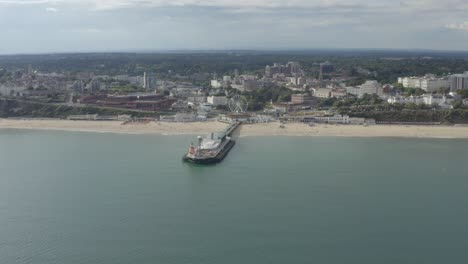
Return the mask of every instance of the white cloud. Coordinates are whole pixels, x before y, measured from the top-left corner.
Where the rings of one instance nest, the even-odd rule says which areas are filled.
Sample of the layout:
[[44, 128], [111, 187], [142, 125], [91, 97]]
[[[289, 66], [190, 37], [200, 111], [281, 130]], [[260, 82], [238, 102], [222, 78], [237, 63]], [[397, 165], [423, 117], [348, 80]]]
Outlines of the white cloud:
[[15, 5], [29, 5], [46, 4], [51, 4], [61, 2], [61, 0], [0, 0], [0, 4]]
[[[93, 6], [102, 9], [107, 9], [127, 7], [138, 6], [154, 6], [158, 7], [167, 6], [187, 6], [222, 7], [240, 8], [245, 7], [270, 8], [297, 8], [310, 7], [363, 6], [380, 6], [399, 5], [398, 3], [394, 4], [386, 0], [300, 0], [222, 0], [0, 0], [0, 4], [16, 4], [20, 5], [37, 4], [48, 4], [52, 3], [57, 4], [77, 4], [81, 3]], [[421, 0], [408, 0], [411, 2], [421, 2]], [[433, 1], [431, 0], [422, 0], [425, 1]], [[448, 0], [451, 1], [458, 1], [456, 0]]]
[[57, 13], [59, 10], [57, 8], [51, 7], [47, 7], [46, 10], [46, 12], [55, 13]]
[[448, 24], [447, 23], [446, 28], [450, 29], [459, 30], [468, 30], [468, 21], [465, 21], [465, 22], [457, 24], [456, 23]]
[[440, 12], [447, 10], [468, 10], [468, 0], [403, 0], [399, 1], [385, 0], [0, 0], [0, 4], [17, 5], [36, 5], [40, 4], [55, 5], [80, 5], [88, 7], [95, 10], [102, 10], [117, 9], [135, 7], [183, 7], [191, 6], [206, 7], [229, 8], [233, 9], [240, 8], [269, 9], [267, 8], [299, 8], [347, 9], [360, 8], [367, 9], [371, 8], [376, 11], [388, 12], [392, 11], [409, 12], [425, 10], [430, 10]]

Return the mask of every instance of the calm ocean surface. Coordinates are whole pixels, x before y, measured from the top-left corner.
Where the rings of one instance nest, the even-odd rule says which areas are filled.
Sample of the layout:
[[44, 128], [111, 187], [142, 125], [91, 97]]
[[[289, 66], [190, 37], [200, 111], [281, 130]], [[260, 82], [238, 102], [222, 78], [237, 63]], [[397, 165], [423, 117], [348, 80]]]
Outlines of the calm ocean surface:
[[326, 138], [304, 137], [263, 137], [241, 138], [226, 160], [218, 166], [202, 167], [183, 164], [181, 158], [193, 136], [165, 136], [0, 130], [0, 263], [69, 264], [190, 263], [194, 264], [325, 263], [387, 264], [394, 263], [468, 263], [468, 140]]

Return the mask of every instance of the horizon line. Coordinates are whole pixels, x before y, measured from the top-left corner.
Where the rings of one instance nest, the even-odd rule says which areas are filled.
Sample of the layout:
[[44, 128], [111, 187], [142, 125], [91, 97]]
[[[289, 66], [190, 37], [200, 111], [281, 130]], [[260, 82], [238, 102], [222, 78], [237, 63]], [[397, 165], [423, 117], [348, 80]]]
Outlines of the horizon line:
[[7, 53], [0, 53], [0, 56], [23, 56], [46, 55], [78, 54], [109, 54], [113, 53], [122, 54], [157, 54], [184, 53], [188, 54], [205, 53], [221, 53], [244, 52], [260, 52], [264, 53], [271, 52], [302, 52], [325, 51], [350, 51], [373, 52], [380, 52], [384, 51], [391, 52], [423, 52], [446, 53], [468, 53], [468, 50], [449, 50], [437, 49], [415, 48], [337, 48], [270, 48], [234, 49], [189, 49], [182, 48], [178, 49], [158, 49], [152, 50], [144, 49], [130, 50], [132, 49], [112, 50], [80, 51], [73, 51], [29, 52]]

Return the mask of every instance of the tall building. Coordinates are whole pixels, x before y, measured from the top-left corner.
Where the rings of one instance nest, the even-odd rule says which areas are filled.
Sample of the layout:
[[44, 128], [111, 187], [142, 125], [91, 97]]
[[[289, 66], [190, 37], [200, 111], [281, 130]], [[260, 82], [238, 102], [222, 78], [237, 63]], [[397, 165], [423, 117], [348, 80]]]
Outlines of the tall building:
[[463, 74], [456, 74], [449, 77], [450, 87], [451, 92], [459, 90], [464, 90], [468, 89], [468, 71]]
[[285, 65], [282, 65], [278, 63], [274, 63], [273, 66], [266, 66], [265, 71], [265, 76], [268, 77], [272, 77], [275, 75], [280, 74], [284, 74], [285, 76], [292, 77], [297, 77], [304, 76], [304, 73], [299, 63], [300, 62], [289, 62]]
[[143, 77], [143, 87], [144, 89], [148, 89], [148, 79], [147, 74], [148, 73], [144, 72]]
[[302, 70], [300, 65], [299, 62], [288, 62], [286, 66], [287, 68], [287, 73], [293, 76], [301, 76]]
[[157, 81], [155, 77], [153, 76], [148, 75], [145, 71], [142, 79], [143, 80], [140, 79], [140, 85], [142, 81], [142, 87], [145, 89], [155, 89], [157, 85]]
[[324, 76], [328, 76], [334, 73], [335, 69], [334, 65], [327, 61], [328, 62], [320, 63], [320, 80], [324, 80], [323, 79]]

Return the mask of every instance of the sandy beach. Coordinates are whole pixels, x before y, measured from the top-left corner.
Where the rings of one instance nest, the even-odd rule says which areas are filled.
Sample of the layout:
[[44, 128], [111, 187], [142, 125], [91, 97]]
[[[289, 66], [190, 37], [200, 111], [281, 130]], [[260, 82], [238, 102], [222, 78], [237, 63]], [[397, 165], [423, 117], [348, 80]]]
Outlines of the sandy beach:
[[[279, 122], [264, 124], [252, 124], [242, 125], [236, 133], [239, 137], [250, 136], [328, 136], [332, 137], [336, 136], [343, 137], [396, 137], [419, 138], [468, 138], [468, 126], [410, 126], [388, 125], [362, 126], [340, 125], [318, 125], [311, 127], [309, 125], [296, 123], [292, 124], [286, 124], [284, 128], [280, 128]], [[124, 125], [119, 121], [79, 121], [57, 120], [24, 120], [0, 119], [0, 128], [68, 131], [89, 132], [121, 133], [134, 134], [151, 134], [174, 135], [179, 134], [202, 135], [215, 131], [222, 131], [226, 126], [226, 124], [218, 122], [177, 123], [161, 122], [151, 122], [147, 124], [133, 123]]]

